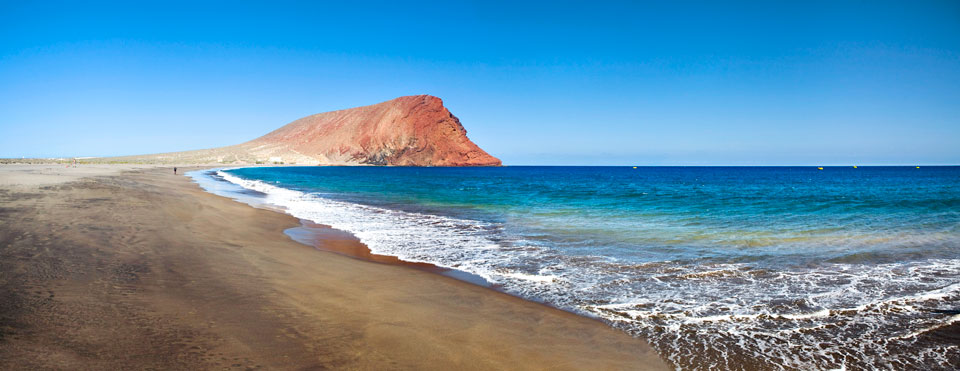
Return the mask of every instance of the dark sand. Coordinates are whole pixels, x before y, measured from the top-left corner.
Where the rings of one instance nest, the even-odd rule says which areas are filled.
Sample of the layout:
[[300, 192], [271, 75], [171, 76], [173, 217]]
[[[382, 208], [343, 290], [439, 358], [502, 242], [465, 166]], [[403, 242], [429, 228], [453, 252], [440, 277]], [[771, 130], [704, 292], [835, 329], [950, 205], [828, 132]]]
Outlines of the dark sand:
[[[282, 231], [301, 225], [295, 218], [205, 193], [188, 179], [165, 168], [69, 179], [68, 183], [18, 184], [0, 181], [0, 369], [221, 369], [225, 368], [318, 369], [667, 369], [646, 343], [593, 320], [412, 267], [368, 262], [312, 248], [290, 240]], [[332, 250], [366, 250], [354, 240], [332, 234], [327, 243], [339, 245]]]

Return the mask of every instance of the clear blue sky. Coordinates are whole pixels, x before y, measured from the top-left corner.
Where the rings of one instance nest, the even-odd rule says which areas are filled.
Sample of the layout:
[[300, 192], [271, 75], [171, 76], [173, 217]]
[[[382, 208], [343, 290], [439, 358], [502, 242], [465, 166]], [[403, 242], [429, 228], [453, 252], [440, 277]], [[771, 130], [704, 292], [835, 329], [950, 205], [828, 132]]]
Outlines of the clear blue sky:
[[199, 149], [245, 142], [305, 115], [375, 103], [408, 94], [438, 95], [467, 128], [470, 138], [508, 164], [770, 165], [791, 164], [960, 164], [960, 1], [761, 1], [746, 3], [665, 1], [647, 2], [513, 2], [483, 1], [456, 4], [424, 1], [356, 4], [346, 1], [307, 5], [281, 2], [243, 3], [107, 2], [45, 3], [0, 0], [0, 157], [105, 156]]

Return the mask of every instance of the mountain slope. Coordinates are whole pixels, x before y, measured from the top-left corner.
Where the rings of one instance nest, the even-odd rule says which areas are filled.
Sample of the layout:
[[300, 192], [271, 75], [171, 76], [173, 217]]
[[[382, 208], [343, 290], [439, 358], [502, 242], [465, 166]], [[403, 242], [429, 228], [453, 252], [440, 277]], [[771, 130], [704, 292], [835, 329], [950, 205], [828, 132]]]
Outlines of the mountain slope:
[[229, 163], [267, 163], [278, 162], [317, 165], [380, 165], [403, 166], [500, 166], [500, 160], [488, 154], [467, 138], [466, 131], [458, 119], [445, 108], [440, 98], [427, 95], [401, 97], [373, 105], [317, 114], [299, 119], [261, 137], [238, 145], [204, 150], [115, 158], [132, 162]]

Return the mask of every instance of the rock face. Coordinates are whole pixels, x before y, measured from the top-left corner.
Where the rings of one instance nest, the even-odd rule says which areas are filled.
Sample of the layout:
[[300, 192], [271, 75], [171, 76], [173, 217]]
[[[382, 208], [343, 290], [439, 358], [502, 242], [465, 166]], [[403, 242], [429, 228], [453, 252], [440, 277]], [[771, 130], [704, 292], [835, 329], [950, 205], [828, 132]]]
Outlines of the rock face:
[[427, 95], [401, 97], [373, 105], [323, 113], [301, 118], [261, 137], [239, 145], [211, 149], [150, 155], [106, 158], [100, 160], [142, 163], [219, 163], [228, 164], [277, 163], [313, 165], [379, 165], [402, 166], [501, 166], [501, 161], [487, 153], [467, 138], [466, 131], [458, 119], [445, 108], [440, 98]]
[[487, 153], [467, 138], [466, 131], [458, 119], [445, 108], [440, 98], [427, 95], [401, 97], [379, 104], [318, 114], [299, 119], [259, 138], [237, 146], [265, 158], [284, 157], [308, 163], [311, 158], [318, 164], [356, 164], [410, 166], [500, 166], [501, 161]]

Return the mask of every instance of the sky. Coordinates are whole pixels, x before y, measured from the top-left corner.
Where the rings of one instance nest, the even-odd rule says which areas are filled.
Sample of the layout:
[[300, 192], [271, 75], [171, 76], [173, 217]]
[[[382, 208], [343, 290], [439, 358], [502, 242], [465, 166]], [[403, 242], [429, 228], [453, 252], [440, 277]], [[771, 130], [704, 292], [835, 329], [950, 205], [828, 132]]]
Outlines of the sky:
[[208, 148], [246, 142], [305, 115], [381, 102], [404, 95], [437, 95], [462, 122], [472, 140], [508, 165], [739, 165], [960, 164], [960, 1], [723, 1], [533, 2], [497, 1], [457, 2], [197, 2], [32, 2], [0, 0], [0, 157], [58, 157], [132, 155]]

